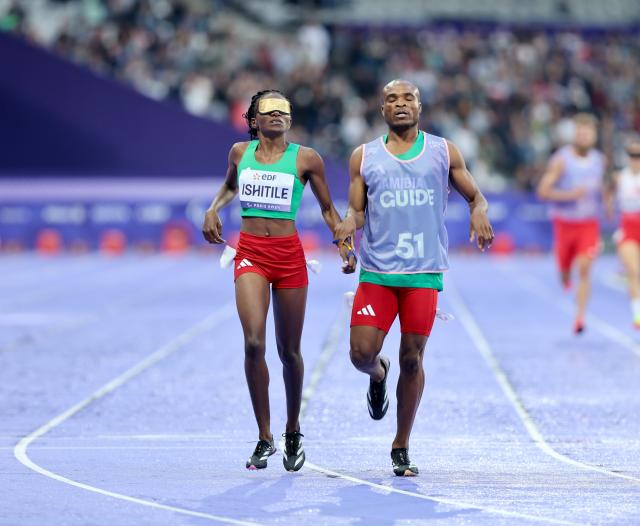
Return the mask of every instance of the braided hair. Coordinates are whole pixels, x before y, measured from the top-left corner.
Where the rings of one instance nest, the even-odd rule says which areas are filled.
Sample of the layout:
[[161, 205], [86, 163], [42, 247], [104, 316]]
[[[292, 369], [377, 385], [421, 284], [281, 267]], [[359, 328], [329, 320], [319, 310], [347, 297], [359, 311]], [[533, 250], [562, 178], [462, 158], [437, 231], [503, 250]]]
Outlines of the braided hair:
[[263, 95], [271, 93], [277, 93], [286, 97], [281, 91], [274, 89], [266, 89], [268, 90], [263, 90], [256, 93], [252, 96], [250, 104], [246, 112], [242, 115], [247, 122], [249, 128], [248, 131], [251, 140], [258, 139], [257, 130], [251, 126], [251, 120], [256, 117], [257, 109], [257, 105], [259, 100]]

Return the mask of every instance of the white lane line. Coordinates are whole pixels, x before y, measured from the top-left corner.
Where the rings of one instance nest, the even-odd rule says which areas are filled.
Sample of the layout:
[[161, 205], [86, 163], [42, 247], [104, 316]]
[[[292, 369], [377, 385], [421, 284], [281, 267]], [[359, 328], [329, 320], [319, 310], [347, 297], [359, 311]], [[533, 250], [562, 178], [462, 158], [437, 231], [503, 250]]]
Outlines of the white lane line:
[[484, 512], [503, 516], [540, 522], [573, 526], [584, 526], [584, 523], [580, 523], [532, 515], [516, 512], [512, 512], [498, 508], [468, 503], [446, 498], [437, 497], [433, 497], [418, 493], [400, 489], [390, 486], [375, 483], [355, 477], [336, 472], [308, 462], [304, 465], [313, 470], [334, 478], [340, 478], [358, 484], [366, 485], [383, 491], [387, 493], [394, 493], [451, 506], [464, 509], [473, 509]]
[[308, 406], [309, 399], [313, 396], [322, 377], [327, 367], [348, 327], [350, 308], [345, 308], [338, 316], [332, 325], [322, 348], [318, 359], [312, 371], [307, 387], [303, 390], [300, 413], [300, 419], [303, 417]]
[[[152, 441], [157, 440], [162, 441], [164, 440], [177, 441], [186, 440], [184, 441], [199, 440], [219, 440], [224, 439], [225, 435], [219, 434], [133, 434], [111, 435], [99, 435], [95, 437], [91, 437], [91, 440], [97, 439], [112, 440], [133, 440]], [[73, 437], [81, 439], [83, 437]]]
[[[83, 326], [101, 319], [114, 313], [120, 314], [123, 306], [127, 306], [128, 302], [131, 298], [140, 297], [135, 295], [126, 295], [117, 300], [111, 301], [105, 309], [78, 319], [75, 323], [58, 324], [46, 327], [37, 334], [29, 333], [25, 338], [24, 336], [9, 342], [0, 348], [0, 353], [7, 352], [14, 352], [26, 346], [30, 346], [35, 343], [39, 343], [45, 337], [49, 338], [54, 335], [58, 335], [62, 332], [76, 329]], [[122, 287], [122, 281], [134, 277], [136, 273], [140, 272], [139, 267], [129, 267], [124, 275], [120, 276], [120, 284]], [[155, 274], [156, 269], [166, 273], [168, 267], [169, 270], [177, 264], [174, 262], [170, 265], [164, 265], [158, 269], [155, 266], [147, 270], [145, 275], [148, 279], [150, 271]], [[100, 273], [103, 283], [111, 284], [114, 280], [108, 277], [115, 272], [105, 272], [109, 269], [103, 269]], [[156, 284], [149, 289], [141, 289], [145, 295], [159, 288]], [[66, 295], [70, 294], [70, 290], [65, 290]], [[155, 284], [157, 280], [150, 280]], [[106, 275], [108, 279], [102, 279]], [[117, 268], [121, 271], [121, 266]], [[80, 274], [84, 277], [84, 272]], [[24, 299], [23, 295], [20, 299]]]
[[68, 409], [20, 440], [14, 449], [15, 458], [28, 468], [51, 479], [88, 491], [153, 508], [229, 524], [244, 526], [255, 526], [256, 523], [238, 520], [216, 515], [163, 504], [111, 491], [73, 480], [49, 470], [35, 463], [28, 455], [28, 448], [35, 441], [60, 425], [93, 403], [116, 390], [130, 380], [175, 352], [198, 336], [212, 329], [235, 313], [234, 303], [230, 302], [215, 311], [203, 320], [187, 330], [173, 340], [158, 349], [138, 363], [113, 379], [83, 400]]
[[[308, 406], [309, 399], [313, 396], [322, 377], [330, 361], [337, 349], [340, 342], [348, 327], [349, 316], [351, 308], [348, 305], [339, 313], [331, 327], [325, 341], [322, 346], [321, 351], [312, 371], [308, 385], [303, 389], [299, 419], [302, 420]], [[280, 451], [284, 451], [285, 445], [284, 437], [279, 438], [279, 445]]]
[[[557, 294], [553, 294], [545, 283], [527, 273], [521, 273], [515, 274], [515, 270], [509, 266], [499, 266], [503, 273], [508, 274], [523, 288], [548, 301], [558, 308], [571, 316], [575, 313], [574, 305], [565, 298], [559, 298]], [[588, 313], [585, 320], [588, 327], [593, 327], [608, 339], [629, 350], [640, 358], [640, 344], [631, 337], [593, 313]]]
[[[38, 445], [30, 447], [31, 451], [36, 450], [41, 451], [45, 450], [49, 451], [66, 450], [71, 450], [75, 451], [82, 450], [90, 451], [95, 450], [145, 450], [143, 451], [152, 450], [203, 450], [220, 451], [220, 446], [195, 446], [188, 444], [183, 445], [148, 446], [136, 445], [125, 445], [121, 446], [117, 445], [107, 446], [42, 446]], [[232, 449], [246, 449], [246, 445], [238, 446], [225, 444], [225, 450]], [[15, 450], [14, 446], [0, 447], [0, 450]]]
[[490, 368], [503, 392], [513, 407], [536, 446], [548, 455], [557, 460], [581, 469], [597, 472], [605, 475], [640, 483], [640, 479], [632, 476], [619, 473], [597, 466], [578, 461], [556, 451], [546, 440], [531, 417], [528, 413], [497, 359], [483, 333], [466, 305], [453, 281], [449, 278], [448, 285], [448, 298], [452, 306], [457, 313], [462, 324], [475, 346]]
[[[349, 475], [333, 471], [322, 466], [306, 461], [305, 467], [322, 474], [334, 478], [339, 478], [360, 485], [364, 485], [391, 493], [395, 493], [415, 498], [452, 506], [463, 509], [473, 509], [484, 512], [504, 516], [540, 522], [573, 526], [583, 526], [583, 523], [579, 523], [509, 511], [497, 508], [469, 503], [452, 499], [430, 496], [415, 492], [400, 489], [390, 486], [375, 483]], [[320, 380], [324, 374], [329, 362], [335, 353], [344, 333], [348, 327], [348, 310], [347, 316], [343, 313], [338, 316], [332, 326], [311, 375], [312, 380], [303, 392], [303, 398], [301, 406], [300, 419], [304, 417], [310, 400], [316, 390]]]

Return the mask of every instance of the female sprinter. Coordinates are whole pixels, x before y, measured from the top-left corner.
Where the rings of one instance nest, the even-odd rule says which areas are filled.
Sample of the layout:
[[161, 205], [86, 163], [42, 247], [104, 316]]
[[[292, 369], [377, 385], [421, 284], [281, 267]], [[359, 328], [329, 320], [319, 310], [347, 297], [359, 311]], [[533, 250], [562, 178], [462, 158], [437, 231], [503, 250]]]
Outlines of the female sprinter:
[[628, 288], [634, 325], [636, 329], [640, 329], [640, 137], [635, 137], [627, 143], [626, 151], [629, 160], [627, 166], [613, 177], [616, 187], [617, 200], [622, 214], [618, 245], [618, 254], [625, 268], [628, 281]]
[[267, 468], [267, 458], [276, 451], [270, 426], [269, 373], [265, 359], [265, 341], [266, 321], [270, 300], [270, 284], [273, 297], [277, 349], [282, 363], [287, 402], [287, 417], [283, 463], [287, 471], [298, 471], [305, 461], [299, 424], [304, 368], [300, 349], [308, 282], [305, 257], [294, 223], [305, 185], [308, 181], [322, 211], [322, 215], [332, 233], [340, 218], [332, 202], [324, 176], [324, 163], [316, 150], [287, 142], [285, 135], [292, 123], [290, 102], [278, 90], [266, 90], [255, 94], [245, 115], [252, 141], [235, 143], [230, 151], [226, 179], [206, 213], [202, 233], [209, 243], [223, 243], [221, 221], [217, 213], [239, 193], [242, 210], [242, 225], [234, 265], [235, 288], [237, 308], [244, 334], [245, 372], [259, 432], [259, 439], [254, 451], [246, 463], [247, 470]]

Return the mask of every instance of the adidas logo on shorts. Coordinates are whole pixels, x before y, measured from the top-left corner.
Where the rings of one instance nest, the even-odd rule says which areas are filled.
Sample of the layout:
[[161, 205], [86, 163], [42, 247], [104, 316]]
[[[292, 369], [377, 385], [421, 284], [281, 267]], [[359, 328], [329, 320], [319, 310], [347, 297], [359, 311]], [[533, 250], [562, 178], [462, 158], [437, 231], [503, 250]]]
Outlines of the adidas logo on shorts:
[[253, 266], [253, 264], [249, 261], [247, 259], [243, 259], [236, 268], [236, 269], [240, 269], [244, 267], [251, 266]]
[[359, 315], [370, 316], [375, 317], [376, 315], [371, 305], [370, 304], [365, 307], [357, 311], [358, 316]]

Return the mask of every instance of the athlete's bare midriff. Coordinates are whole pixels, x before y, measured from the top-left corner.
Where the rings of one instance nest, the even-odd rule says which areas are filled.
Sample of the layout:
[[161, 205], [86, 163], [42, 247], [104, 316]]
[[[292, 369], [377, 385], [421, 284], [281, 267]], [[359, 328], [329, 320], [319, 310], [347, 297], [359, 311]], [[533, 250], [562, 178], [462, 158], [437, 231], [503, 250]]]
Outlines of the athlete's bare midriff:
[[269, 237], [271, 236], [278, 237], [291, 235], [296, 232], [295, 222], [287, 219], [281, 219], [258, 217], [242, 217], [241, 231], [252, 235]]

